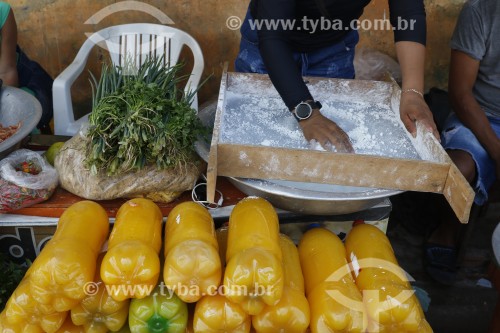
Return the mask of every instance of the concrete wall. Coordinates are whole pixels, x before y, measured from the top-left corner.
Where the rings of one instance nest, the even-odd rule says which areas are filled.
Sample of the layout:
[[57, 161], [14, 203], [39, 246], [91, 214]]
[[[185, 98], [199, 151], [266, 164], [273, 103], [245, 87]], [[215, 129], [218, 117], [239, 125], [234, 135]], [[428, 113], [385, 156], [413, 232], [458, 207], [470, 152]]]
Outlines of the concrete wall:
[[[19, 43], [29, 56], [41, 63], [53, 77], [57, 76], [73, 59], [86, 37], [84, 33], [93, 32], [111, 25], [135, 22], [151, 22], [158, 23], [157, 19], [146, 13], [138, 11], [127, 11], [111, 13], [96, 24], [84, 24], [89, 18], [103, 8], [118, 2], [113, 0], [17, 0], [11, 1], [18, 23]], [[204, 53], [205, 63], [205, 75], [214, 75], [201, 91], [200, 100], [204, 100], [217, 93], [223, 61], [230, 61], [231, 67], [238, 50], [239, 32], [228, 29], [225, 24], [228, 17], [233, 16], [244, 17], [248, 2], [239, 0], [148, 0], [143, 2], [153, 6], [165, 13], [175, 22], [174, 26], [188, 32], [199, 42]], [[446, 88], [449, 57], [449, 41], [459, 10], [465, 0], [426, 0], [428, 20], [428, 44], [426, 74], [426, 88], [434, 86]], [[394, 57], [392, 31], [363, 31], [361, 35], [361, 45], [378, 49]], [[374, 0], [366, 9], [363, 18], [383, 18], [385, 11], [388, 15], [387, 0]], [[84, 75], [77, 83], [73, 91], [75, 100], [82, 103], [89, 100], [90, 90], [88, 75]], [[89, 69], [96, 73], [100, 67], [99, 63], [103, 58], [102, 51], [96, 50], [89, 58]]]

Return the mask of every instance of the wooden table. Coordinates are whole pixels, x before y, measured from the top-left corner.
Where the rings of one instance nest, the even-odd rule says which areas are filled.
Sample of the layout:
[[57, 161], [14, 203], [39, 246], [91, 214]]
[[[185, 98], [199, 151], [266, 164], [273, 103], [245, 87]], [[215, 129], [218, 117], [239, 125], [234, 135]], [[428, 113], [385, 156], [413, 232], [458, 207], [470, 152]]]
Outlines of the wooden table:
[[[9, 213], [19, 215], [44, 217], [59, 218], [66, 208], [75, 203], [84, 199], [58, 187], [49, 200], [29, 207], [20, 209]], [[225, 178], [221, 177], [218, 181], [218, 188], [223, 195], [224, 200], [222, 207], [232, 206], [245, 197], [246, 195], [235, 187]], [[178, 204], [187, 201], [192, 201], [191, 195], [191, 191], [186, 191], [178, 198], [172, 202], [168, 203], [157, 203], [162, 211], [163, 215], [167, 216], [170, 211]], [[115, 217], [117, 210], [127, 199], [116, 199], [114, 200], [96, 201], [104, 207], [111, 218]]]
[[[68, 206], [84, 199], [58, 188], [50, 199], [42, 203], [6, 214], [0, 214], [0, 252], [6, 254], [12, 260], [23, 263], [29, 260], [33, 261], [55, 232], [59, 217]], [[365, 211], [342, 215], [332, 216], [309, 216], [291, 212], [276, 208], [280, 223], [284, 224], [282, 231], [290, 235], [296, 235], [298, 240], [303, 229], [311, 222], [320, 222], [327, 227], [331, 227], [337, 233], [341, 232], [345, 233], [350, 228], [352, 221], [359, 219], [376, 223], [385, 231], [391, 209], [390, 201], [386, 199], [385, 201]], [[223, 195], [224, 201], [221, 207], [210, 211], [217, 228], [227, 221], [234, 205], [247, 196], [240, 191], [226, 179], [222, 177], [217, 182], [217, 188]], [[118, 209], [126, 200], [121, 198], [116, 200], [98, 201], [106, 210], [110, 218], [110, 222], [114, 224], [114, 218]], [[176, 204], [186, 201], [191, 201], [191, 191], [187, 191], [174, 201], [167, 204], [158, 204], [165, 218]]]
[[[84, 199], [58, 187], [49, 200], [29, 207], [10, 212], [6, 214], [0, 214], [0, 251], [19, 263], [25, 263], [27, 259], [33, 261], [54, 233], [60, 216], [69, 206]], [[222, 207], [211, 211], [214, 220], [219, 224], [226, 223], [234, 205], [246, 196], [226, 179], [220, 179], [217, 189], [223, 193], [224, 201]], [[112, 224], [117, 211], [127, 199], [115, 199], [117, 200], [96, 201], [105, 208]], [[158, 203], [164, 217], [179, 203], [192, 200], [191, 191], [187, 191], [178, 198], [169, 204]]]

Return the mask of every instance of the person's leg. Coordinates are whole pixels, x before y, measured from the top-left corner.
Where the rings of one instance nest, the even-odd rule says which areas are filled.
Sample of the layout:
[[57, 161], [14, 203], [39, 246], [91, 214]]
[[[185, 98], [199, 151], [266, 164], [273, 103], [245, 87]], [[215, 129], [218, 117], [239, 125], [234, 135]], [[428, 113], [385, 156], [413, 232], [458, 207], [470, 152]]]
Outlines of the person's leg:
[[240, 48], [239, 52], [235, 61], [235, 71], [245, 73], [255, 73], [266, 74], [267, 72], [258, 47], [258, 40], [257, 31], [251, 29], [249, 22], [252, 19], [249, 10], [248, 10], [242, 26], [240, 30], [241, 33]]
[[[442, 145], [464, 176], [470, 183], [476, 193], [474, 203], [478, 205], [482, 205], [488, 200], [488, 191], [496, 180], [496, 174], [495, 163], [491, 158], [488, 153], [477, 139], [472, 131], [462, 124], [455, 114], [451, 114], [445, 124], [444, 129], [441, 134]], [[500, 118], [489, 118], [490, 124], [497, 135], [500, 137]]]
[[305, 75], [322, 77], [351, 79], [355, 78], [354, 61], [355, 48], [359, 40], [359, 35], [357, 31], [353, 30], [348, 33], [344, 38], [344, 39], [334, 44], [316, 51], [307, 53], [306, 62], [307, 60]]
[[[442, 133], [442, 144], [452, 160], [476, 192], [475, 203], [480, 206], [487, 201], [487, 192], [495, 180], [495, 164], [470, 130], [459, 121], [453, 113], [448, 119]], [[460, 238], [465, 226], [460, 223], [445, 200], [440, 198], [440, 223], [430, 235], [427, 241], [425, 251], [427, 272], [436, 280], [443, 283], [453, 283], [455, 279], [457, 250], [460, 246]], [[500, 134], [500, 126], [492, 122], [496, 131]]]
[[[461, 224], [456, 217], [454, 212], [444, 198], [440, 198], [437, 204], [440, 222], [436, 228], [432, 232], [427, 240], [430, 248], [434, 247], [435, 248], [442, 247], [448, 250], [450, 265], [456, 265], [456, 257], [460, 244], [461, 236], [464, 232], [465, 225]], [[461, 150], [446, 150], [449, 156], [470, 184], [474, 184], [476, 177], [476, 164], [473, 158], [468, 152]]]
[[[440, 218], [441, 222], [435, 230], [433, 231], [428, 239], [428, 242], [443, 245], [452, 248], [456, 248], [459, 237], [463, 227], [449, 207], [448, 203], [443, 198], [441, 206]], [[465, 151], [456, 149], [454, 150], [446, 150], [449, 156], [470, 184], [473, 184], [476, 177], [476, 165], [471, 155]]]

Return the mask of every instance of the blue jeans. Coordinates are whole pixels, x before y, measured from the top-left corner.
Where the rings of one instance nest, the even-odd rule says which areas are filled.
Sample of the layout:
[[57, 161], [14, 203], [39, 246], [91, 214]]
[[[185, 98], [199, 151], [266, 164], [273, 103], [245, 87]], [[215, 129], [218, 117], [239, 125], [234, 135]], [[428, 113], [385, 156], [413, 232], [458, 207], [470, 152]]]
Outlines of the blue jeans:
[[[357, 30], [352, 30], [345, 35], [344, 39], [332, 45], [306, 53], [296, 52], [293, 55], [296, 62], [301, 68], [303, 76], [311, 76], [353, 79], [355, 75], [354, 67], [353, 63], [354, 59], [355, 47], [359, 40], [359, 35]], [[238, 72], [268, 74], [258, 48], [258, 38], [257, 31], [250, 28], [249, 20], [252, 19], [248, 11], [240, 31], [241, 33], [240, 50], [235, 62], [235, 70]]]
[[[495, 163], [477, 139], [471, 130], [462, 124], [456, 115], [452, 112], [446, 121], [441, 135], [443, 147], [447, 150], [462, 150], [468, 152], [472, 157], [476, 165], [477, 179], [476, 183], [472, 185], [476, 193], [474, 201], [477, 205], [482, 205], [488, 200], [488, 191], [494, 183], [496, 178]], [[500, 118], [487, 117], [495, 133], [500, 137]]]

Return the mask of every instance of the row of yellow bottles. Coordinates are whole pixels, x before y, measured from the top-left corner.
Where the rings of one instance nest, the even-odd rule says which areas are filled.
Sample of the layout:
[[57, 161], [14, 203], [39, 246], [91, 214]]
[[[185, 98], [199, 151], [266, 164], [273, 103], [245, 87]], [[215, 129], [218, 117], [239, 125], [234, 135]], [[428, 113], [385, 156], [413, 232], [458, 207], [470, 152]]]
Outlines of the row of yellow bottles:
[[[196, 303], [193, 324], [194, 332], [249, 332], [252, 325], [256, 332], [304, 332], [309, 328], [313, 332], [432, 332], [402, 270], [398, 265], [389, 241], [383, 232], [370, 225], [356, 225], [347, 237], [345, 246], [336, 235], [326, 229], [315, 228], [305, 233], [297, 249], [291, 240], [280, 234], [278, 216], [270, 203], [261, 198], [250, 197], [238, 202], [230, 216], [229, 227], [216, 236], [213, 219], [205, 208], [195, 203], [181, 203], [170, 212], [165, 225], [165, 234], [163, 279], [166, 285], [160, 294], [157, 287], [160, 273], [160, 257], [162, 213], [158, 206], [148, 199], [131, 199], [120, 207], [100, 268], [96, 267], [98, 255], [109, 231], [107, 215], [98, 204], [86, 200], [74, 205], [61, 216], [56, 233], [36, 260], [12, 296], [0, 318], [0, 333], [72, 332], [73, 328], [69, 321], [87, 333], [102, 333], [128, 327], [132, 333], [165, 332], [183, 332], [187, 324], [187, 303]], [[85, 295], [88, 282], [94, 282], [97, 291], [92, 295]]]
[[[266, 200], [258, 198], [248, 198], [237, 204], [231, 214], [228, 228], [222, 228], [217, 231], [217, 236], [221, 258], [225, 258], [229, 264], [224, 275], [241, 284], [232, 285], [235, 289], [227, 290], [227, 279], [219, 288], [216, 294], [204, 296], [196, 305], [194, 313], [193, 328], [194, 333], [220, 333], [224, 332], [249, 333], [253, 324], [254, 332], [306, 332], [309, 325], [310, 314], [309, 306], [304, 294], [304, 283], [297, 249], [295, 245], [288, 237], [279, 234], [279, 227], [275, 211]], [[264, 256], [243, 256], [238, 254], [244, 253], [259, 254], [269, 252]], [[278, 282], [281, 295], [279, 298], [273, 290]], [[242, 294], [234, 297], [236, 288], [240, 288]], [[270, 304], [266, 303], [266, 297], [276, 297], [267, 300]]]

